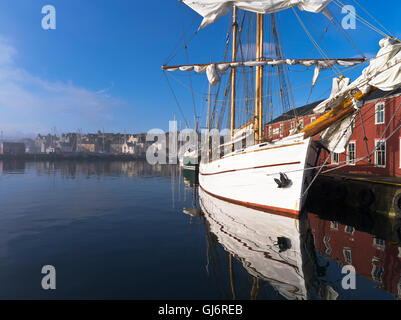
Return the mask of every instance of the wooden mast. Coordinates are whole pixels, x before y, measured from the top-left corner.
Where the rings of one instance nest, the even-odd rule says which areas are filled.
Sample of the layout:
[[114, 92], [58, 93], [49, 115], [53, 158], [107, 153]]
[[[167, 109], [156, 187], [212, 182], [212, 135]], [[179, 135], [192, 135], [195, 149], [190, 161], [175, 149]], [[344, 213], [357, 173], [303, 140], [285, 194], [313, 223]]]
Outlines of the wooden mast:
[[[263, 84], [263, 66], [256, 66], [255, 85], [255, 110], [254, 119], [255, 123], [254, 127], [255, 137], [255, 144], [260, 143], [262, 136], [262, 128], [263, 114], [262, 110], [263, 102], [262, 98]], [[261, 61], [263, 57], [263, 14], [258, 13], [257, 18], [256, 49], [256, 60]]]
[[210, 149], [209, 151], [210, 145], [210, 139], [211, 121], [211, 84], [209, 83], [208, 101], [208, 120], [207, 124], [208, 128], [207, 144], [208, 148], [207, 147], [208, 153], [207, 162], [209, 162], [210, 158]]
[[[259, 97], [260, 79], [259, 66], [256, 66], [255, 83], [255, 101], [254, 122], [254, 129], [255, 143], [257, 144], [259, 140]], [[260, 55], [259, 45], [260, 47], [260, 14], [257, 14], [256, 35], [256, 59], [258, 62], [260, 58], [259, 53]]]
[[[258, 142], [260, 143], [263, 137], [263, 75], [264, 67], [260, 65], [259, 72], [259, 77], [260, 81], [259, 88], [259, 125], [258, 130], [259, 128], [258, 136], [259, 134], [259, 140]], [[264, 55], [264, 15], [260, 13], [260, 30], [259, 51], [259, 56], [260, 60], [262, 60]]]
[[[232, 68], [231, 71], [231, 135], [232, 139], [234, 137], [235, 125], [235, 107], [236, 85], [236, 68]], [[233, 16], [232, 37], [232, 62], [236, 61], [237, 35], [238, 24], [237, 23], [237, 7], [233, 5]]]

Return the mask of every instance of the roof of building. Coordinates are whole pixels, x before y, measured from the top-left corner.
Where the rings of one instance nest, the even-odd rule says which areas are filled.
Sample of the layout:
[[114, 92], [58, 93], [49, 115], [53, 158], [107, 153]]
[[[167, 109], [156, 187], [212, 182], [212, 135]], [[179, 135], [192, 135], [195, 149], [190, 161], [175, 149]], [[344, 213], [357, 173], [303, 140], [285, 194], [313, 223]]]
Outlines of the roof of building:
[[5, 141], [1, 143], [4, 145], [2, 146], [18, 146], [20, 147], [25, 146], [25, 143], [21, 142], [9, 142]]
[[[320, 103], [324, 100], [321, 100], [316, 102], [300, 107], [296, 108], [295, 111], [297, 116], [305, 116], [313, 113], [313, 109]], [[294, 110], [291, 110], [281, 115], [270, 122], [267, 124], [272, 124], [274, 123], [281, 122], [293, 119], [294, 117]]]
[[[398, 89], [392, 92], [387, 92], [380, 90], [376, 90], [371, 93], [363, 100], [368, 101], [379, 99], [382, 98], [388, 98], [395, 95], [401, 94], [401, 88]], [[319, 100], [321, 101], [314, 102], [312, 103], [295, 109], [296, 115], [302, 117], [304, 116], [313, 114], [313, 109], [324, 100]], [[294, 118], [294, 110], [291, 110], [281, 115], [268, 123], [266, 124], [272, 124], [285, 121], [290, 120]]]
[[386, 97], [386, 98], [389, 97], [396, 95], [401, 94], [401, 88], [399, 88], [394, 91], [390, 92], [386, 92], [381, 90], [376, 90], [369, 94], [364, 100], [367, 101], [378, 99]]

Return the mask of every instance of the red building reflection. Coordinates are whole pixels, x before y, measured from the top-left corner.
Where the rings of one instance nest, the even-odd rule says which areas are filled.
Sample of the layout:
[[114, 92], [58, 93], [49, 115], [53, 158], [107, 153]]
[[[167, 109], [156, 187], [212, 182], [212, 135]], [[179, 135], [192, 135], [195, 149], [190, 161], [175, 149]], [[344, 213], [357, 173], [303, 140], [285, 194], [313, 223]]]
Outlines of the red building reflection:
[[316, 251], [321, 254], [330, 256], [329, 260], [334, 260], [341, 266], [350, 264], [354, 267], [358, 275], [372, 280], [377, 283], [377, 287], [390, 293], [397, 299], [401, 299], [401, 247], [394, 243], [380, 239], [368, 233], [356, 230], [354, 227], [345, 225], [334, 221], [323, 220], [314, 214], [309, 214], [309, 220], [311, 229], [314, 236]]

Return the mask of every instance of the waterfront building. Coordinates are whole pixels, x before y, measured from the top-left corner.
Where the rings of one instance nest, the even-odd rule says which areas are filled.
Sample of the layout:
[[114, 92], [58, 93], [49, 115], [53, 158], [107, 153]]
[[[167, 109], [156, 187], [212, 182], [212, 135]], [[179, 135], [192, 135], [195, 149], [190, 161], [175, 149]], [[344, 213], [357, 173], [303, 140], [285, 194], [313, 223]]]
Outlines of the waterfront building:
[[86, 142], [83, 142], [79, 144], [80, 150], [80, 151], [89, 152], [95, 152], [96, 148], [95, 147], [95, 143], [93, 143], [85, 141]]
[[123, 142], [122, 148], [122, 152], [125, 154], [135, 154], [135, 144], [131, 142], [125, 142], [124, 144]]
[[25, 154], [25, 145], [24, 143], [10, 142], [2, 142], [1, 145], [0, 150], [0, 154], [5, 155], [21, 155]]
[[[391, 94], [378, 90], [374, 92], [365, 98], [363, 107], [361, 108], [362, 120], [358, 114], [355, 118], [353, 124], [353, 133], [346, 151], [340, 154], [333, 153], [327, 163], [334, 165], [329, 168], [338, 167], [339, 171], [345, 173], [368, 174], [395, 177], [401, 177], [401, 155], [400, 151], [401, 143], [401, 132], [399, 126], [401, 119], [401, 88]], [[319, 118], [320, 114], [313, 113], [313, 109], [321, 102], [319, 101], [296, 109], [297, 118], [293, 118], [293, 112], [289, 112], [284, 114], [265, 125], [265, 138], [270, 141], [288, 136], [291, 132], [297, 128], [302, 128]], [[328, 151], [322, 151], [320, 158], [321, 165], [328, 156]], [[372, 153], [371, 157], [358, 162], [358, 159], [366, 157], [370, 153]]]

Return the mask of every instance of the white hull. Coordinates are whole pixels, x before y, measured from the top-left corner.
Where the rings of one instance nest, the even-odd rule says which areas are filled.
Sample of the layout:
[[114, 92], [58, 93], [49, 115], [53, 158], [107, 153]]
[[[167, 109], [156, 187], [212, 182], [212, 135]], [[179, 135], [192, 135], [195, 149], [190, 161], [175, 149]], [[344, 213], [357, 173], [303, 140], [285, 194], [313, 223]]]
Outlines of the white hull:
[[182, 165], [183, 169], [187, 170], [196, 171], [196, 166], [189, 166], [183, 165], [183, 167]]
[[[227, 155], [220, 159], [206, 163], [201, 162], [199, 172], [199, 183], [202, 189], [215, 197], [238, 204], [271, 212], [293, 215], [298, 215], [303, 207], [307, 194], [303, 195], [312, 178], [312, 170], [303, 170], [314, 165], [317, 154], [317, 149], [314, 145], [312, 138], [303, 139], [303, 133], [279, 140], [250, 147]], [[283, 188], [279, 188], [274, 178], [280, 179], [280, 172], [285, 173], [291, 181], [290, 186]]]

